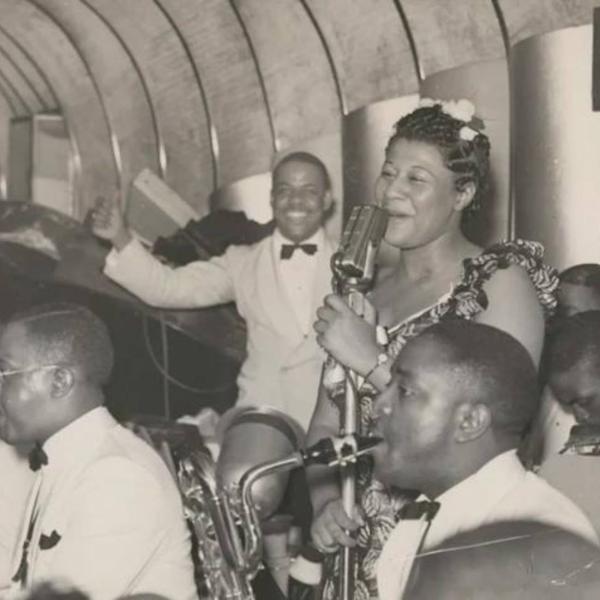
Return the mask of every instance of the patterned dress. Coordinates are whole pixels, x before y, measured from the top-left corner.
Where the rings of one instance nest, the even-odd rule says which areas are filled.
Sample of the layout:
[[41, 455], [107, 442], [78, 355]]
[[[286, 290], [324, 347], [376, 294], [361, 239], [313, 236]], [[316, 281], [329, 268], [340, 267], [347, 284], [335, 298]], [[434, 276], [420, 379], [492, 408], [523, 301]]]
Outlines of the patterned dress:
[[[393, 360], [408, 340], [442, 319], [457, 318], [472, 319], [487, 309], [488, 300], [483, 287], [496, 271], [514, 265], [524, 268], [535, 288], [546, 318], [550, 317], [556, 308], [555, 294], [558, 283], [557, 272], [543, 263], [543, 247], [538, 243], [520, 239], [496, 244], [483, 251], [479, 256], [463, 260], [462, 277], [449, 293], [440, 298], [437, 303], [387, 330], [389, 341], [386, 352]], [[365, 525], [358, 531], [356, 551], [357, 556], [354, 595], [355, 600], [377, 600], [376, 563], [385, 542], [398, 521], [397, 515], [400, 508], [411, 496], [407, 493], [392, 493], [372, 477], [372, 465], [369, 459], [359, 462], [357, 470], [357, 490], [365, 518]], [[344, 402], [343, 370], [331, 359], [326, 365], [324, 383], [331, 401], [340, 409]], [[323, 600], [338, 600], [338, 553], [326, 558], [322, 595]], [[360, 429], [362, 434], [368, 435], [373, 429], [373, 399], [375, 392], [369, 385], [362, 385], [359, 399], [361, 411]]]

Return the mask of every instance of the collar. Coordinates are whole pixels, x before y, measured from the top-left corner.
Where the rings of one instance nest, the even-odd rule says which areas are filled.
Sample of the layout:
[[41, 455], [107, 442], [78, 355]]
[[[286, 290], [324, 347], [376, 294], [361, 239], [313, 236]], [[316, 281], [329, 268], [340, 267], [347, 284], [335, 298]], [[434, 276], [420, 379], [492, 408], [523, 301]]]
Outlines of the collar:
[[80, 460], [82, 456], [88, 455], [86, 449], [93, 449], [100, 440], [101, 436], [99, 434], [112, 428], [116, 422], [105, 407], [97, 407], [79, 417], [54, 434], [44, 443], [43, 448], [48, 457], [48, 464], [45, 471], [59, 469], [64, 466]]
[[516, 449], [511, 449], [491, 459], [477, 471], [436, 498], [441, 505], [439, 512], [434, 520], [426, 541], [428, 548], [461, 531], [472, 523], [477, 524], [483, 521], [490, 512], [526, 475], [526, 471], [517, 456]]
[[[309, 237], [298, 244], [317, 244], [317, 253], [323, 248], [325, 239], [324, 231], [321, 226], [310, 238]], [[281, 248], [283, 244], [296, 244], [296, 243], [284, 237], [278, 229], [275, 229], [273, 236], [273, 245], [275, 253], [274, 255], [278, 257], [280, 254]]]

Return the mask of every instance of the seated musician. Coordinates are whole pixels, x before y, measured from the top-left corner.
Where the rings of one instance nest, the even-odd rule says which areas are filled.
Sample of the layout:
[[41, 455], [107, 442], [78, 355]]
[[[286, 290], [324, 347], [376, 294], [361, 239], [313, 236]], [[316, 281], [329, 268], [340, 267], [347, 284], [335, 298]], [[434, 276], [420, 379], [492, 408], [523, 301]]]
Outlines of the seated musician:
[[96, 600], [107, 600], [135, 593], [156, 594], [173, 600], [198, 598], [194, 582], [189, 535], [184, 519], [179, 492], [166, 466], [150, 446], [116, 422], [105, 408], [102, 387], [109, 379], [113, 361], [113, 349], [105, 326], [91, 311], [79, 305], [63, 303], [39, 305], [12, 317], [0, 335], [0, 438], [12, 445], [27, 444], [35, 447], [30, 456], [30, 467], [36, 471], [13, 557], [11, 589], [1, 597], [13, 597], [44, 582], [69, 585]]
[[[525, 470], [516, 454], [516, 449], [538, 406], [536, 369], [527, 350], [511, 336], [491, 326], [453, 319], [434, 325], [406, 344], [394, 364], [392, 384], [375, 400], [376, 432], [384, 440], [374, 451], [375, 477], [387, 488], [416, 490], [435, 503], [409, 504], [401, 510], [397, 524], [389, 523], [392, 531], [372, 567], [380, 600], [399, 600], [407, 583], [413, 558], [419, 549], [427, 551], [455, 535], [501, 521], [530, 521], [561, 528], [595, 544], [599, 541], [591, 523], [575, 504], [534, 474]], [[343, 531], [332, 523], [328, 533], [314, 540], [320, 548], [331, 551], [340, 543], [352, 544]], [[359, 525], [356, 519], [347, 519], [355, 530]]]
[[597, 484], [600, 474], [600, 430], [600, 311], [589, 311], [573, 315], [564, 320], [547, 342], [546, 357], [546, 366], [548, 386], [557, 400], [567, 413], [572, 415], [577, 426], [572, 429], [572, 436], [568, 439], [568, 431], [564, 432], [560, 445], [567, 450], [566, 454], [549, 456], [540, 466], [539, 474], [572, 498], [584, 509], [600, 532], [600, 505], [598, 501]]
[[[557, 309], [557, 314], [551, 325], [550, 332], [559, 327], [564, 318], [586, 311], [600, 310], [600, 264], [586, 263], [572, 266], [561, 272], [559, 276], [560, 282], [557, 295], [558, 302]], [[542, 400], [542, 405], [531, 436], [530, 446], [531, 462], [539, 464], [552, 457], [562, 448], [564, 441], [575, 421], [571, 411], [565, 409], [555, 397], [550, 386], [546, 387]], [[546, 379], [544, 373], [541, 378]]]
[[578, 264], [568, 268], [561, 272], [559, 276], [560, 283], [558, 293], [558, 306], [557, 310], [559, 315], [567, 317], [578, 313], [593, 310], [600, 310], [600, 264], [590, 263]]
[[306, 429], [314, 408], [324, 354], [317, 344], [312, 327], [316, 308], [330, 288], [331, 275], [330, 258], [334, 249], [323, 228], [323, 224], [332, 206], [331, 182], [326, 167], [316, 156], [303, 152], [296, 152], [283, 157], [274, 168], [271, 201], [276, 228], [273, 234], [255, 244], [230, 246], [222, 256], [216, 256], [207, 261], [196, 261], [175, 269], [163, 264], [149, 253], [134, 239], [125, 225], [117, 201], [99, 200], [92, 214], [93, 232], [113, 244], [114, 250], [107, 256], [105, 274], [150, 305], [165, 308], [202, 308], [234, 301], [247, 326], [247, 356], [238, 378], [239, 395], [238, 404], [272, 406], [293, 417]]

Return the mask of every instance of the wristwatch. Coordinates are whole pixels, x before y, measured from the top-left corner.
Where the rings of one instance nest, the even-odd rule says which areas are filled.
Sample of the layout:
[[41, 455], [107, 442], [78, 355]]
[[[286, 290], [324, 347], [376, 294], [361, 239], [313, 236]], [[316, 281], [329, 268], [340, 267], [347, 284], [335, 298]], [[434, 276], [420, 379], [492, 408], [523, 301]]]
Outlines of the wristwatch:
[[390, 383], [392, 379], [392, 373], [390, 369], [390, 357], [384, 352], [380, 352], [377, 357], [376, 363], [372, 369], [366, 374], [364, 379], [374, 385], [382, 392]]

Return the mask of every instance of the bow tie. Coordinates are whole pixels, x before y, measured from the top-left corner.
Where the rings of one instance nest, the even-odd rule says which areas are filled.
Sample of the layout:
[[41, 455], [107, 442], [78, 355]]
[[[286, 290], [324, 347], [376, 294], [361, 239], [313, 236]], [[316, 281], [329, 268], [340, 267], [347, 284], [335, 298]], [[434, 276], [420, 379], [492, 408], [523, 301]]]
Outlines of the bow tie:
[[286, 260], [291, 258], [296, 250], [297, 249], [301, 249], [305, 253], [310, 256], [314, 255], [317, 250], [317, 245], [309, 243], [299, 244], [287, 244], [283, 243], [281, 247], [280, 256], [281, 259]]
[[40, 444], [36, 443], [34, 447], [30, 452], [28, 456], [29, 464], [30, 469], [34, 471], [38, 471], [41, 467], [48, 464], [48, 457]]
[[409, 502], [402, 506], [396, 515], [400, 519], [420, 519], [425, 515], [427, 521], [431, 521], [436, 515], [440, 507], [440, 503], [433, 501], [417, 501]]

